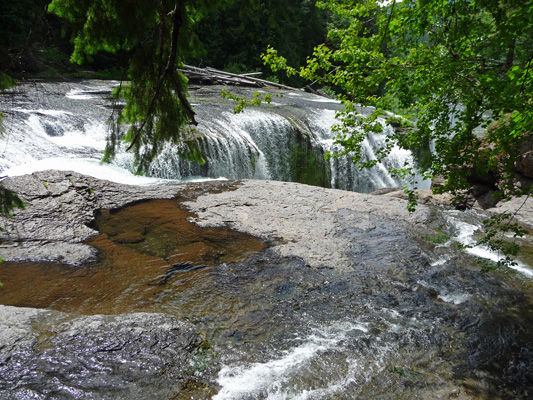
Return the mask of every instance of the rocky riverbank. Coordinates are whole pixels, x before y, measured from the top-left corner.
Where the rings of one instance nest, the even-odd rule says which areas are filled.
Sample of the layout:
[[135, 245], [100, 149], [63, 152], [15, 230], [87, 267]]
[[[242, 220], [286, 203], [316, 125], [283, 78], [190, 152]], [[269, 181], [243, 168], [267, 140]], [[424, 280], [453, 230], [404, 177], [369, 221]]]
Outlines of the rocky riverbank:
[[41, 309], [0, 306], [0, 398], [5, 399], [86, 399], [93, 398], [126, 399], [138, 398], [169, 399], [186, 392], [186, 388], [192, 384], [200, 386], [194, 376], [194, 367], [203, 352], [204, 341], [193, 326], [165, 314], [132, 313], [120, 315], [102, 315], [78, 316]]
[[97, 211], [101, 209], [115, 209], [144, 200], [178, 197], [186, 208], [197, 214], [196, 223], [201, 226], [226, 226], [261, 237], [268, 241], [280, 239], [276, 247], [280, 254], [302, 257], [310, 266], [331, 265], [343, 268], [349, 264], [346, 255], [353, 245], [340, 234], [340, 220], [349, 219], [362, 231], [375, 229], [374, 219], [385, 219], [403, 225], [408, 233], [410, 224], [419, 226], [421, 234], [430, 217], [430, 209], [421, 205], [414, 214], [407, 213], [404, 200], [382, 196], [376, 196], [276, 181], [217, 181], [185, 185], [131, 186], [101, 180], [71, 172], [43, 171], [29, 175], [3, 180], [5, 187], [18, 193], [27, 203], [26, 209], [16, 211], [14, 218], [4, 220], [5, 232], [0, 233], [2, 258], [7, 261], [25, 260], [30, 261], [59, 261], [76, 265], [95, 258], [95, 250], [82, 242], [97, 233], [93, 225]]

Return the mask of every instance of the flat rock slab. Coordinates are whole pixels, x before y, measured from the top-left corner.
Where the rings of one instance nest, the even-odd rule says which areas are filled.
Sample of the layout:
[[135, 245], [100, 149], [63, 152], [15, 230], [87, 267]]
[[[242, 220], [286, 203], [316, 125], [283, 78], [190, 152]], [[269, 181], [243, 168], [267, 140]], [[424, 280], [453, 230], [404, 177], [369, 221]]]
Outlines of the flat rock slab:
[[183, 185], [135, 186], [123, 185], [81, 175], [73, 172], [43, 171], [30, 175], [5, 179], [4, 186], [18, 193], [27, 203], [26, 210], [16, 210], [14, 217], [2, 221], [6, 231], [0, 234], [0, 256], [7, 261], [57, 261], [76, 265], [93, 259], [96, 255], [94, 249], [82, 243], [89, 237], [99, 233], [91, 227], [97, 210], [118, 208], [147, 199], [179, 197], [183, 205], [199, 216], [194, 221], [201, 226], [225, 226], [272, 241], [280, 255], [301, 257], [310, 266], [319, 267], [327, 265], [338, 268], [345, 268], [351, 263], [346, 254], [352, 251], [352, 240], [344, 234], [347, 227], [364, 232], [374, 230], [376, 222], [389, 222], [397, 229], [405, 229], [406, 236], [414, 224], [423, 229], [430, 216], [430, 209], [422, 205], [413, 213], [407, 213], [405, 201], [400, 199], [328, 189], [294, 183], [270, 181], [208, 182]]
[[499, 213], [506, 212], [511, 214], [515, 216], [516, 220], [529, 227], [529, 229], [533, 229], [533, 198], [530, 196], [524, 196], [520, 198], [513, 198], [512, 200], [505, 202], [503, 201], [497, 204], [495, 208], [488, 211], [494, 211]]
[[202, 226], [230, 226], [238, 230], [268, 239], [280, 238], [275, 247], [281, 256], [296, 256], [301, 258], [310, 266], [344, 268], [351, 266], [351, 262], [347, 254], [352, 253], [357, 244], [345, 233], [349, 231], [358, 231], [363, 234], [375, 230], [378, 223], [386, 223], [408, 234], [410, 226], [416, 225], [422, 231], [430, 216], [430, 209], [420, 205], [415, 213], [408, 213], [405, 200], [394, 198], [342, 191], [292, 183], [272, 181], [242, 181], [236, 190], [203, 195], [192, 201], [184, 202], [185, 206], [198, 215], [194, 222]]

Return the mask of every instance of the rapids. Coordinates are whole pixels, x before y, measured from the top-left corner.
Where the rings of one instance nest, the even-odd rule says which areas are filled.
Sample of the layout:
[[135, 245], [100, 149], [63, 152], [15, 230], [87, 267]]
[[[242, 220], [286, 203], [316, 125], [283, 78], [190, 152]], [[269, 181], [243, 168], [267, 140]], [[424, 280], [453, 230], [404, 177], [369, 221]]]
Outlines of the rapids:
[[[472, 255], [458, 251], [452, 243], [438, 245], [425, 235], [440, 231], [451, 234], [458, 224], [429, 209], [417, 217], [404, 217], [403, 202], [382, 198], [374, 199], [301, 185], [251, 181], [243, 185], [220, 182], [185, 187], [175, 199], [143, 201], [114, 211], [100, 210], [91, 225], [101, 233], [85, 241], [99, 250], [99, 255], [78, 267], [50, 262], [5, 262], [0, 265], [0, 304], [51, 309], [74, 314], [120, 314], [136, 312], [162, 313], [193, 324], [211, 344], [185, 367], [203, 384], [177, 398], [229, 400], [288, 399], [429, 399], [448, 398], [471, 399], [528, 399], [531, 394], [533, 341], [532, 292], [531, 280], [500, 271], [487, 275], [481, 272]], [[208, 212], [236, 222], [245, 213], [244, 222], [265, 218], [266, 210], [273, 210], [268, 223], [257, 228], [267, 233], [295, 212], [301, 214], [299, 220], [290, 221], [297, 231], [307, 223], [330, 248], [338, 241], [348, 244], [344, 250], [348, 264], [341, 267], [339, 255], [325, 253], [325, 261], [307, 261], [301, 257], [280, 254], [275, 248], [288, 243], [306, 248], [287, 231], [284, 237], [267, 241], [222, 227], [201, 227], [190, 220], [206, 220]], [[101, 392], [90, 376], [68, 376], [68, 382], [80, 380], [81, 388], [64, 386], [87, 397], [111, 398], [108, 392]], [[27, 388], [40, 393], [39, 375], [26, 374], [17, 384], [18, 394]], [[8, 393], [9, 383], [0, 375], [0, 394]], [[198, 201], [197, 210], [207, 210], [196, 216], [185, 208]], [[88, 180], [97, 197], [102, 189]], [[60, 374], [56, 374], [57, 385], [67, 385]], [[117, 189], [107, 184], [108, 196]], [[79, 176], [70, 177], [80, 187]], [[76, 360], [68, 361], [76, 371]], [[415, 225], [404, 225], [409, 218]], [[381, 212], [368, 211], [379, 206]]]

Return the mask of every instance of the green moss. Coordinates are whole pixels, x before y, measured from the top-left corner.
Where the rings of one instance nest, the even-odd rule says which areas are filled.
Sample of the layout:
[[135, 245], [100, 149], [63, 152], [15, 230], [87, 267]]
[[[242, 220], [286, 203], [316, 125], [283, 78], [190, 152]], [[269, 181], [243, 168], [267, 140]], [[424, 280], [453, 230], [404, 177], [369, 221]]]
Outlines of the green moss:
[[213, 358], [214, 353], [210, 346], [207, 348], [203, 348], [201, 347], [195, 351], [194, 355], [194, 359], [191, 361], [189, 366], [183, 370], [183, 374], [192, 376], [198, 373], [203, 373], [211, 365]]
[[425, 241], [435, 244], [443, 244], [449, 241], [450, 237], [439, 229], [436, 233], [435, 235], [425, 237]]
[[291, 179], [296, 182], [316, 186], [325, 187], [329, 187], [328, 170], [325, 158], [323, 154], [318, 153], [313, 149], [309, 139], [302, 133], [298, 131], [296, 141], [291, 145], [289, 162]]

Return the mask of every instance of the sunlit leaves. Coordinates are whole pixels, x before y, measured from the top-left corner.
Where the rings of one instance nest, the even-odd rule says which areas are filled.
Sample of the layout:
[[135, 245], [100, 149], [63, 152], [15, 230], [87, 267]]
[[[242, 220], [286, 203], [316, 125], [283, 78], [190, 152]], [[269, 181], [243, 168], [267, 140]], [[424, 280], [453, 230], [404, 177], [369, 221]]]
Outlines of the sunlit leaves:
[[[422, 154], [415, 165], [393, 171], [399, 176], [413, 176], [416, 172], [427, 179], [439, 175], [444, 177], [444, 185], [435, 189], [440, 192], [449, 192], [459, 197], [470, 187], [473, 175], [496, 173], [500, 176], [499, 195], [505, 197], [521, 194], [513, 184], [515, 162], [520, 158], [521, 144], [533, 136], [533, 0], [516, 1], [506, 0], [469, 0], [435, 1], [409, 0], [391, 2], [338, 0], [318, 1], [318, 6], [330, 11], [340, 23], [330, 29], [327, 46], [318, 47], [298, 73], [310, 81], [335, 85], [346, 109], [338, 115], [339, 125], [334, 127], [341, 150], [329, 157], [348, 156], [362, 167], [370, 167], [387, 155], [396, 145]], [[364, 160], [360, 155], [365, 137], [379, 131], [376, 124], [381, 109], [408, 116], [416, 126], [402, 127], [401, 132], [391, 136], [384, 146], [377, 150], [375, 160]], [[271, 58], [264, 60], [281, 68], [295, 69], [285, 65], [274, 49]], [[513, 249], [489, 238], [487, 244], [510, 254]], [[366, 116], [359, 114], [360, 105], [376, 107], [376, 111]], [[409, 208], [415, 205], [415, 195], [411, 189], [406, 189], [410, 199]]]
[[[485, 233], [481, 239], [476, 242], [476, 246], [485, 246], [498, 255], [498, 260], [493, 267], [508, 266], [517, 265], [513, 258], [520, 252], [520, 247], [512, 238], [522, 237], [528, 234], [527, 230], [523, 228], [520, 224], [513, 222], [514, 215], [506, 212], [492, 216], [483, 222], [485, 229]], [[489, 263], [484, 267], [487, 269], [492, 268]]]
[[266, 53], [262, 53], [261, 56], [262, 59], [265, 63], [270, 65], [271, 69], [275, 72], [282, 70], [286, 72], [288, 76], [295, 75], [297, 74], [297, 70], [287, 65], [287, 61], [285, 57], [279, 56], [277, 50], [273, 49], [272, 47], [268, 46], [266, 50]]
[[270, 93], [262, 93], [258, 92], [254, 93], [253, 98], [249, 99], [245, 97], [239, 96], [229, 91], [225, 90], [221, 90], [221, 97], [232, 100], [238, 103], [233, 107], [233, 111], [236, 115], [242, 112], [248, 107], [251, 106], [259, 106], [264, 103], [269, 104], [273, 101]]
[[[317, 82], [332, 84], [339, 88], [344, 102], [389, 109], [397, 113], [409, 112], [418, 125], [406, 138], [396, 138], [400, 147], [412, 149], [421, 148], [433, 142], [435, 151], [428, 161], [416, 166], [422, 174], [448, 177], [445, 189], [454, 192], [468, 187], [468, 172], [465, 166], [477, 164], [478, 170], [486, 170], [502, 158], [516, 159], [518, 143], [524, 140], [533, 125], [532, 75], [533, 39], [529, 33], [533, 31], [532, 0], [517, 4], [513, 2], [484, 0], [476, 1], [431, 2], [412, 0], [390, 2], [386, 8], [376, 1], [319, 1], [318, 6], [327, 9], [350, 23], [330, 29], [329, 37], [334, 46], [319, 46], [299, 73], [302, 77]], [[360, 128], [373, 133], [376, 113], [366, 117], [358, 116], [357, 107], [348, 106], [341, 118], [343, 122], [338, 141], [344, 148], [343, 154], [359, 150], [362, 138]], [[477, 154], [479, 129], [490, 125], [492, 129], [486, 140], [487, 151]], [[295, 73], [274, 50], [270, 49], [271, 57], [264, 60], [280, 68], [286, 68]], [[390, 150], [385, 148], [377, 152], [380, 156]], [[512, 168], [512, 161], [505, 165]]]

